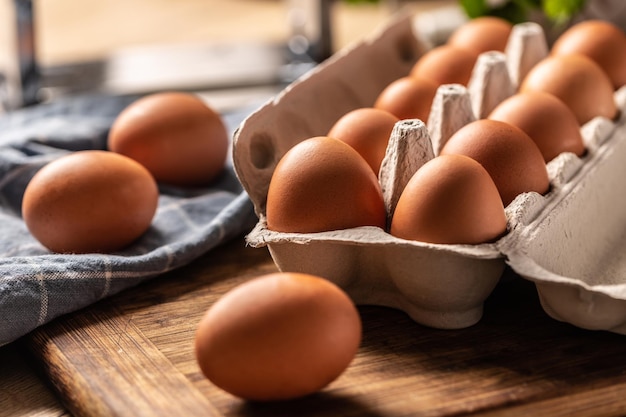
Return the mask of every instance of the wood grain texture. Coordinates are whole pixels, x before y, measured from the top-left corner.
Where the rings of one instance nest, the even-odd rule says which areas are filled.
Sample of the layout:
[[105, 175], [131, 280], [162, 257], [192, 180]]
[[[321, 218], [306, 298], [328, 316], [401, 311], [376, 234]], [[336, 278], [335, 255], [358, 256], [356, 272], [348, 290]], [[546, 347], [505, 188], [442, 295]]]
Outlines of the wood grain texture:
[[[194, 358], [192, 344], [196, 324], [205, 310], [224, 292], [251, 277], [276, 270], [266, 250], [245, 248], [241, 238], [192, 264], [74, 314], [63, 317], [38, 330], [19, 343], [0, 349], [0, 415], [68, 416], [68, 412], [52, 398], [44, 383], [26, 370], [23, 353], [10, 350], [27, 345], [72, 415], [173, 416], [357, 416], [370, 417], [475, 415], [548, 416], [626, 415], [626, 344], [623, 336], [581, 330], [549, 319], [540, 308], [533, 285], [520, 279], [502, 283], [487, 303], [482, 321], [469, 329], [449, 331], [434, 330], [416, 324], [400, 311], [376, 307], [360, 307], [365, 336], [357, 356], [345, 373], [322, 392], [302, 399], [279, 403], [264, 404], [244, 402], [217, 389], [201, 375]], [[192, 7], [170, 2], [116, 0], [106, 6], [72, 0], [40, 3], [40, 55], [45, 65], [101, 57], [131, 43], [200, 42], [239, 38], [283, 38], [286, 34], [281, 2], [191, 0]], [[370, 7], [357, 9], [344, 4], [336, 15], [339, 47], [369, 32], [380, 22], [381, 12]], [[222, 16], [246, 10], [241, 32], [233, 34], [232, 21]], [[124, 27], [116, 24], [126, 16], [133, 16]], [[421, 3], [451, 4], [456, 2], [439, 0]], [[219, 13], [208, 10], [219, 1]], [[142, 10], [154, 17], [148, 20]]]
[[142, 333], [136, 326], [113, 308], [102, 310], [95, 308], [68, 320], [56, 329], [55, 344], [32, 338], [47, 358], [46, 369], [51, 380], [57, 387], [72, 413], [76, 415], [152, 415], [152, 410], [157, 409], [165, 415], [218, 415], [207, 400], [194, 389], [192, 385]]
[[533, 284], [509, 274], [486, 303], [484, 319], [478, 324], [463, 330], [437, 330], [418, 325], [400, 311], [381, 307], [360, 306], [364, 331], [362, 344], [356, 358], [344, 374], [321, 392], [299, 400], [265, 404], [242, 401], [218, 389], [203, 377], [195, 361], [193, 346], [196, 325], [204, 311], [227, 290], [250, 278], [277, 270], [266, 250], [246, 247], [241, 238], [187, 266], [40, 329], [29, 338], [29, 346], [44, 366], [68, 408], [75, 415], [297, 416], [403, 416], [502, 415], [620, 415], [626, 412], [626, 345], [622, 336], [601, 332], [586, 331], [550, 319], [541, 309]]
[[60, 417], [69, 417], [70, 415], [59, 403], [44, 380], [35, 371], [24, 354], [24, 349], [19, 341], [0, 348], [0, 416]]

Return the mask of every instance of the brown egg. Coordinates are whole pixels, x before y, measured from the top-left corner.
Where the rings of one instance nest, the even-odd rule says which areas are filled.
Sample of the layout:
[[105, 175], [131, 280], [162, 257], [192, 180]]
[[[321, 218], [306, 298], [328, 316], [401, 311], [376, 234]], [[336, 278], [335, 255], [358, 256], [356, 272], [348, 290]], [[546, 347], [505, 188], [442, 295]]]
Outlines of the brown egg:
[[524, 79], [520, 87], [519, 92], [536, 91], [542, 91], [552, 94], [564, 102], [574, 113], [578, 121], [581, 125], [598, 116], [614, 119], [618, 112], [613, 95], [614, 91], [610, 80], [606, 74], [594, 61], [583, 55], [557, 55], [547, 57], [534, 66]]
[[506, 232], [507, 222], [503, 205], [497, 188], [487, 171], [477, 161], [462, 155], [442, 155], [432, 159], [417, 170], [404, 189], [398, 201], [391, 223], [390, 234], [401, 238], [439, 244], [478, 244], [493, 241]]
[[399, 119], [403, 120], [408, 119], [419, 119], [426, 123], [430, 114], [432, 104], [438, 88], [438, 84], [428, 79], [407, 76], [398, 79], [388, 85], [380, 94], [373, 107], [385, 110], [393, 114]]
[[374, 173], [378, 174], [380, 166], [385, 154], [390, 135], [395, 125], [399, 120], [397, 117], [385, 110], [373, 108], [360, 108], [347, 113], [336, 122], [329, 131], [327, 136], [340, 140], [348, 144], [356, 150], [366, 161], [370, 166]]
[[510, 22], [499, 17], [487, 16], [482, 16], [470, 20], [459, 27], [452, 33], [447, 42], [449, 44], [459, 48], [472, 50], [477, 53], [481, 53], [491, 51], [499, 51], [504, 52], [506, 48], [509, 36], [512, 30], [513, 26]]
[[410, 76], [429, 79], [439, 85], [446, 84], [458, 84], [467, 85], [471, 77], [478, 54], [472, 51], [455, 47], [451, 45], [441, 45], [430, 50], [420, 57], [411, 70]]
[[131, 159], [115, 153], [104, 151], [80, 151], [57, 159], [41, 168], [30, 181], [23, 196], [22, 213], [25, 223], [32, 235], [51, 251], [61, 253], [113, 252], [124, 248], [142, 235], [150, 226], [158, 204], [158, 190], [155, 180], [143, 166]]
[[584, 54], [597, 63], [608, 75], [614, 88], [617, 89], [626, 83], [626, 35], [620, 28], [609, 22], [598, 20], [589, 20], [575, 24], [560, 35], [551, 48], [551, 55]]
[[150, 94], [131, 104], [119, 114], [111, 128], [108, 140], [108, 148], [112, 151], [125, 155], [139, 162], [147, 168], [159, 182], [182, 186], [203, 186], [214, 180], [224, 170], [229, 144], [228, 133], [220, 115], [208, 106], [199, 98], [191, 94], [175, 92]]
[[386, 223], [386, 213], [381, 189], [376, 176], [371, 168], [355, 149], [340, 140], [327, 137], [314, 137], [298, 143], [283, 156], [277, 165], [270, 181], [267, 198], [266, 215], [268, 228], [275, 231], [308, 233], [344, 229], [361, 226], [376, 226], [384, 228]]
[[505, 207], [514, 200], [516, 196], [522, 193], [533, 191], [544, 195], [549, 189], [550, 185], [546, 165], [540, 150], [530, 137], [520, 129], [507, 123], [486, 119], [481, 119], [466, 125], [453, 134], [441, 151], [440, 155], [455, 154], [466, 155], [477, 161], [487, 170], [497, 187]]
[[538, 91], [529, 91], [524, 93], [515, 94], [502, 102], [491, 112], [488, 118], [508, 123], [522, 129], [538, 146], [546, 162], [550, 161], [562, 152], [570, 152], [581, 157], [585, 152], [585, 147], [578, 122], [572, 111], [562, 101], [550, 94]]
[[211, 306], [199, 322], [195, 338], [195, 350], [197, 361], [203, 374], [214, 384], [227, 392], [244, 399], [260, 401], [286, 400], [300, 397], [319, 391], [340, 376], [353, 360], [360, 344], [362, 327], [359, 313], [350, 299], [338, 286], [322, 278], [302, 273], [275, 273], [262, 276], [240, 285], [227, 293]]

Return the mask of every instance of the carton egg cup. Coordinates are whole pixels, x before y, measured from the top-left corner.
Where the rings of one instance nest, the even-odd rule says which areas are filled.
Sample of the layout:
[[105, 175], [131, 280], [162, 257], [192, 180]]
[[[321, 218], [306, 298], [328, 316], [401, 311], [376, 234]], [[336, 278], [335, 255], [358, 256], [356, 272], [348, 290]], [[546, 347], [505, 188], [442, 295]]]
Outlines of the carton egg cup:
[[[496, 242], [477, 245], [434, 244], [396, 238], [378, 227], [364, 227], [316, 233], [285, 233], [268, 230], [265, 219], [266, 197], [273, 170], [282, 156], [295, 144], [310, 137], [325, 135], [336, 120], [352, 109], [372, 106], [379, 93], [391, 82], [407, 74], [426, 49], [413, 32], [413, 16], [399, 16], [377, 33], [357, 44], [340, 52], [302, 77], [247, 118], [235, 133], [233, 151], [234, 168], [253, 203], [260, 221], [247, 237], [248, 244], [254, 247], [267, 246], [279, 270], [315, 274], [336, 283], [348, 293], [356, 304], [385, 306], [403, 310], [418, 323], [435, 328], [450, 329], [469, 327], [481, 319], [484, 302], [501, 278], [507, 264], [519, 275], [535, 283], [543, 309], [553, 318], [587, 329], [597, 329], [626, 334], [626, 197], [623, 182], [626, 177], [626, 88], [617, 91], [614, 97], [622, 115], [613, 121], [599, 117], [581, 127], [587, 151], [583, 158], [565, 152], [547, 164], [551, 187], [545, 195], [532, 192], [520, 194], [506, 209], [508, 233]], [[404, 120], [397, 123], [392, 133], [379, 176], [389, 218], [405, 185], [417, 169], [437, 154], [451, 135], [467, 123], [486, 116], [498, 103], [515, 93], [519, 82], [533, 65], [549, 53], [542, 29], [532, 22], [514, 26], [505, 53], [490, 52], [480, 55], [468, 86], [442, 85], [437, 92], [428, 121]]]

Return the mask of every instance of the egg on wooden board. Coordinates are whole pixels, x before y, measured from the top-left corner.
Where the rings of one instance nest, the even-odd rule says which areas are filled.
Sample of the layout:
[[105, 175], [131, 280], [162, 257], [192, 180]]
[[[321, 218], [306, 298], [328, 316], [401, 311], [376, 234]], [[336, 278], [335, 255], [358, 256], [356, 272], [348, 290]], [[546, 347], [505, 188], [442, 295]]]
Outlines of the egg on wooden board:
[[229, 139], [227, 130], [221, 116], [195, 95], [179, 92], [163, 92], [145, 96], [132, 103], [119, 114], [110, 130], [108, 140], [108, 149], [134, 159], [146, 167], [159, 182], [180, 186], [204, 186], [212, 181], [223, 171], [229, 147]]
[[551, 55], [582, 54], [590, 58], [600, 66], [607, 74], [611, 80], [613, 87], [617, 89], [626, 84], [626, 34], [617, 26], [607, 21], [597, 20], [586, 20], [573, 25], [560, 35], [551, 48]]
[[439, 85], [448, 84], [456, 84], [467, 85], [470, 79], [479, 54], [473, 51], [459, 48], [451, 45], [444, 44], [431, 49], [419, 58], [411, 69], [410, 76], [429, 79]]
[[362, 226], [377, 226], [385, 229], [386, 221], [386, 212], [381, 188], [376, 175], [362, 156], [349, 145], [337, 139], [321, 136], [307, 139], [297, 144], [284, 154], [277, 165], [271, 178], [267, 195], [266, 212], [267, 228], [274, 231], [309, 233], [344, 229]]
[[562, 152], [570, 152], [581, 157], [586, 151], [578, 121], [569, 107], [553, 95], [539, 91], [527, 91], [527, 92], [515, 94], [502, 102], [488, 115], [488, 119], [506, 122], [523, 130], [537, 145], [547, 163]]
[[533, 191], [543, 195], [549, 190], [550, 186], [547, 168], [543, 157], [539, 149], [532, 139], [521, 129], [504, 122], [486, 119], [480, 119], [464, 126], [451, 136], [441, 150], [440, 155], [457, 154], [465, 155], [477, 161], [485, 168], [492, 178], [500, 194], [504, 206], [508, 205], [521, 193]]
[[50, 250], [59, 253], [108, 253], [122, 249], [144, 234], [150, 226], [157, 208], [159, 194], [156, 182], [147, 169], [132, 159], [112, 152], [91, 150], [72, 153], [47, 164], [36, 173], [26, 187], [22, 204], [22, 214], [26, 225], [31, 234]]
[[392, 218], [390, 229], [392, 235], [406, 239], [439, 244], [479, 244], [494, 241], [506, 232], [507, 224], [504, 207], [497, 188], [489, 173], [476, 161], [466, 156], [450, 154], [438, 156], [430, 160], [416, 171], [405, 187], [399, 199]]
[[212, 383], [235, 396], [249, 400], [264, 401], [283, 400], [301, 397], [321, 390], [341, 375], [349, 365], [358, 351], [362, 335], [362, 327], [359, 313], [351, 300], [339, 287], [327, 280], [313, 275], [283, 272], [264, 275], [241, 284], [225, 294], [209, 308], [198, 324], [195, 339], [195, 350], [197, 361], [202, 372]]
[[378, 174], [382, 160], [383, 160], [391, 133], [395, 125], [400, 120], [396, 116], [385, 110], [366, 107], [368, 108], [359, 108], [347, 113], [337, 120], [326, 136], [341, 140], [357, 150], [370, 166], [375, 174]]
[[398, 118], [402, 120], [409, 119], [419, 119], [426, 123], [429, 117], [433, 101], [439, 85], [435, 82], [428, 79], [417, 77], [406, 76], [398, 79], [389, 84], [379, 95], [375, 102], [374, 107], [385, 110], [393, 114]]
[[519, 89], [520, 92], [535, 91], [542, 91], [554, 95], [565, 103], [574, 113], [580, 125], [600, 116], [613, 120], [619, 114], [614, 98], [614, 90], [608, 75], [592, 59], [580, 54], [572, 54], [570, 55], [552, 55], [543, 59], [532, 68], [523, 80]]
[[504, 19], [493, 16], [482, 16], [470, 20], [461, 25], [451, 34], [446, 43], [460, 48], [472, 50], [479, 54], [484, 52], [493, 51], [505, 52], [509, 36], [513, 28], [513, 24]]

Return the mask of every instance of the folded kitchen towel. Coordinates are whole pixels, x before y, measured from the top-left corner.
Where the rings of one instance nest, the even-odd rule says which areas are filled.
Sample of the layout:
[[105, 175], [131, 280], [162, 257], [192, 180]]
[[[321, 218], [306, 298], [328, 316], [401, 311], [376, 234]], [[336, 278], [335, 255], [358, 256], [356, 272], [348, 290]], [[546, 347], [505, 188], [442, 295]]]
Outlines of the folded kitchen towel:
[[[122, 96], [85, 96], [67, 99], [23, 109], [0, 116], [0, 346], [11, 342], [57, 317], [79, 309], [157, 275], [185, 265], [219, 245], [251, 229], [256, 221], [252, 205], [235, 176], [230, 157], [223, 175], [209, 187], [189, 189], [160, 185], [159, 205], [152, 226], [139, 240], [123, 251], [111, 254], [85, 254], [67, 255], [51, 253], [29, 233], [21, 217], [22, 194], [30, 179], [43, 165], [67, 153], [89, 149], [105, 149], [108, 130], [118, 113], [138, 97]], [[231, 133], [247, 114], [245, 110], [222, 114]]]

